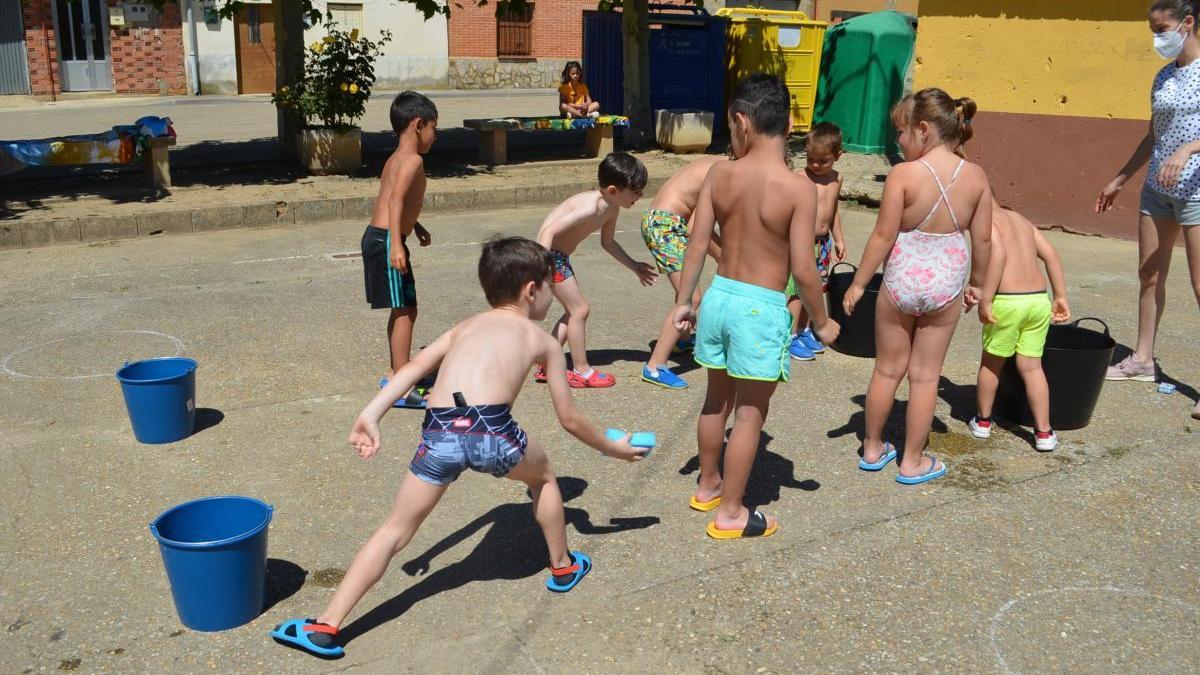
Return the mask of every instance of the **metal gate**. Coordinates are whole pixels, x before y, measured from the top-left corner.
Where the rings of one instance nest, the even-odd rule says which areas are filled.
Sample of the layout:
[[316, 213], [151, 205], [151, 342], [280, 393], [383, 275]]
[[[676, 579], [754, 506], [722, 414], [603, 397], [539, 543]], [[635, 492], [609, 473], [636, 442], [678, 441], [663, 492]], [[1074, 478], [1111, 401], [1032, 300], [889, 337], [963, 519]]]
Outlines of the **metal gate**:
[[109, 54], [107, 3], [102, 0], [55, 0], [55, 21], [62, 75], [62, 87], [64, 91], [112, 90], [112, 77]]
[[24, 33], [20, 0], [0, 0], [0, 94], [29, 94], [28, 64], [24, 38]]

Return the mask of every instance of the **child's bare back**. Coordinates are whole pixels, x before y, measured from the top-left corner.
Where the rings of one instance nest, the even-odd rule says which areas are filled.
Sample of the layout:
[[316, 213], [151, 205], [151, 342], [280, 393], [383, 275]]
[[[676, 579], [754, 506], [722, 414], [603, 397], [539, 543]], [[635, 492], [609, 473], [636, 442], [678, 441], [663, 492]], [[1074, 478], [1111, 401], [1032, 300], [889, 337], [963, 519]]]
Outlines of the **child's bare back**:
[[[435, 384], [428, 398], [430, 407], [455, 407], [454, 393], [461, 393], [469, 405], [511, 404], [517, 397], [533, 363], [544, 363], [550, 353], [560, 354], [560, 346], [546, 331], [529, 319], [511, 310], [500, 308], [477, 315], [458, 324], [438, 340], [445, 341], [445, 351]], [[498, 359], [495, 354], [504, 354], [506, 358]]]
[[716, 222], [720, 222], [723, 246], [717, 272], [720, 276], [780, 291], [786, 287], [789, 271], [789, 244], [791, 224], [798, 211], [812, 210], [816, 199], [816, 189], [812, 182], [795, 174], [782, 162], [771, 162], [753, 157], [744, 157], [736, 161], [713, 166], [706, 181], [710, 184], [712, 206]]
[[1022, 293], [1039, 291], [1046, 289], [1046, 281], [1039, 259], [1037, 238], [1041, 236], [1033, 224], [1017, 212], [1004, 208], [996, 208], [993, 212], [993, 226], [998, 230], [1003, 242], [1005, 260], [998, 293]]
[[695, 160], [671, 177], [657, 193], [650, 208], [675, 214], [686, 220], [690, 217], [696, 206], [705, 176], [716, 163], [728, 161], [725, 156], [708, 155]]

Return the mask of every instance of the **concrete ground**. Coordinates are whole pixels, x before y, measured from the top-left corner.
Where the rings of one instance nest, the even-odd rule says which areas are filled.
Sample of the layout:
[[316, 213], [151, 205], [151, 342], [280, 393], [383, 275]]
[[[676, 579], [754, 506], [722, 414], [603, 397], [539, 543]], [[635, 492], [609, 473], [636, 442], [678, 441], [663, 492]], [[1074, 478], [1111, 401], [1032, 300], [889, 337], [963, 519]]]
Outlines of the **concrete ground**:
[[[357, 250], [361, 223], [154, 237], [95, 245], [0, 252], [0, 615], [6, 616], [3, 672], [335, 672], [653, 672], [730, 673], [884, 671], [1025, 672], [1195, 672], [1200, 669], [1197, 515], [1200, 511], [1199, 424], [1189, 418], [1200, 377], [1194, 350], [1200, 327], [1178, 253], [1158, 355], [1181, 392], [1164, 396], [1146, 383], [1108, 383], [1090, 427], [1064, 433], [1057, 453], [1037, 454], [1024, 431], [1000, 431], [986, 444], [967, 436], [980, 331], [974, 314], [963, 320], [947, 361], [931, 449], [949, 464], [948, 477], [917, 488], [897, 485], [894, 468], [868, 475], [855, 468], [863, 398], [873, 362], [832, 353], [799, 365], [776, 395], [750, 490], [751, 500], [782, 521], [778, 535], [762, 541], [715, 542], [704, 537], [705, 516], [685, 507], [695, 476], [694, 426], [704, 390], [702, 371], [684, 366], [691, 389], [673, 393], [638, 382], [637, 374], [671, 296], [664, 287], [645, 289], [590, 241], [574, 256], [579, 278], [594, 307], [589, 333], [593, 362], [618, 376], [615, 389], [575, 393], [580, 406], [598, 425], [657, 431], [661, 444], [648, 460], [631, 466], [601, 457], [558, 429], [544, 387], [530, 383], [514, 410], [527, 430], [547, 445], [568, 496], [569, 539], [595, 559], [596, 569], [574, 592], [560, 597], [544, 590], [545, 554], [520, 486], [481, 475], [464, 476], [351, 618], [347, 658], [331, 664], [276, 646], [265, 635], [281, 619], [318, 614], [358, 547], [382, 519], [414, 448], [420, 414], [396, 410], [384, 420], [385, 448], [369, 463], [356, 458], [345, 442], [352, 418], [372, 394], [385, 365], [384, 317], [363, 304], [360, 261], [337, 255]], [[185, 630], [177, 619], [149, 521], [172, 504], [213, 494], [246, 494], [273, 504], [268, 609], [247, 626], [214, 635]], [[474, 278], [478, 243], [495, 231], [533, 234], [545, 208], [428, 217], [436, 245], [413, 253], [422, 306], [416, 342], [422, 344], [484, 303]], [[201, 431], [176, 445], [150, 446], [134, 442], [113, 373], [123, 361], [178, 353], [197, 359]], [[1134, 244], [1049, 232], [1064, 257], [1076, 316], [1102, 316], [1122, 343], [1134, 337]], [[873, 222], [869, 211], [851, 211], [844, 219], [855, 259]], [[618, 240], [644, 260], [635, 214], [626, 214]]]

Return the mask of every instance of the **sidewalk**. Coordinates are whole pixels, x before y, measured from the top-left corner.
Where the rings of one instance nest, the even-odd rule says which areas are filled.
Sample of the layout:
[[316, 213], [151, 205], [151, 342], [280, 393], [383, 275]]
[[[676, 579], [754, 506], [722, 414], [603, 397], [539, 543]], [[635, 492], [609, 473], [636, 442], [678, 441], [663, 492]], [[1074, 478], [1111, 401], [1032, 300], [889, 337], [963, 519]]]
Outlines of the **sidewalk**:
[[[372, 98], [362, 121], [364, 166], [356, 176], [308, 177], [289, 161], [281, 159], [275, 135], [275, 113], [266, 96], [121, 98], [53, 103], [5, 111], [5, 136], [32, 138], [101, 129], [151, 114], [171, 116], [178, 134], [178, 145], [169, 151], [174, 187], [161, 192], [142, 183], [139, 166], [33, 167], [8, 176], [0, 186], [0, 248], [24, 248], [54, 244], [94, 242], [170, 233], [369, 219], [383, 163], [396, 146], [387, 113], [393, 94], [380, 92]], [[481, 116], [546, 114], [555, 104], [555, 92], [538, 90], [428, 92], [440, 109], [438, 140], [425, 162], [429, 183], [424, 213], [440, 213], [511, 206], [548, 206], [594, 185], [596, 159], [581, 159], [582, 132], [517, 132], [510, 134], [510, 165], [491, 167], [477, 164], [478, 132], [462, 128], [462, 119]], [[870, 206], [878, 203], [889, 164], [883, 157], [846, 155], [837, 166], [846, 178], [843, 198]], [[650, 170], [649, 196], [691, 157], [654, 151], [638, 154]], [[793, 166], [803, 167], [802, 144], [793, 140]]]

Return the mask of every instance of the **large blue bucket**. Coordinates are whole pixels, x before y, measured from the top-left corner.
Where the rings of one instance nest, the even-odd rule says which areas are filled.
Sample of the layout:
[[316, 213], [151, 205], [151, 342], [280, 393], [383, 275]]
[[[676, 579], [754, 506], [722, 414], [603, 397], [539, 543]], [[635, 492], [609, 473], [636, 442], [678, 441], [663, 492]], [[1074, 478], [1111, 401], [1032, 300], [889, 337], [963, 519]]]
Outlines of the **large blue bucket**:
[[149, 444], [169, 443], [188, 437], [193, 432], [195, 417], [195, 371], [198, 364], [192, 359], [176, 357], [143, 360], [126, 364], [115, 374], [121, 386], [134, 434], [138, 441]]
[[236, 627], [255, 619], [263, 611], [267, 555], [268, 528], [274, 508], [254, 498], [238, 496], [219, 496], [199, 499], [175, 506], [158, 516], [150, 525], [150, 530], [158, 541], [178, 614], [183, 624], [192, 629], [202, 631], [219, 631]]

